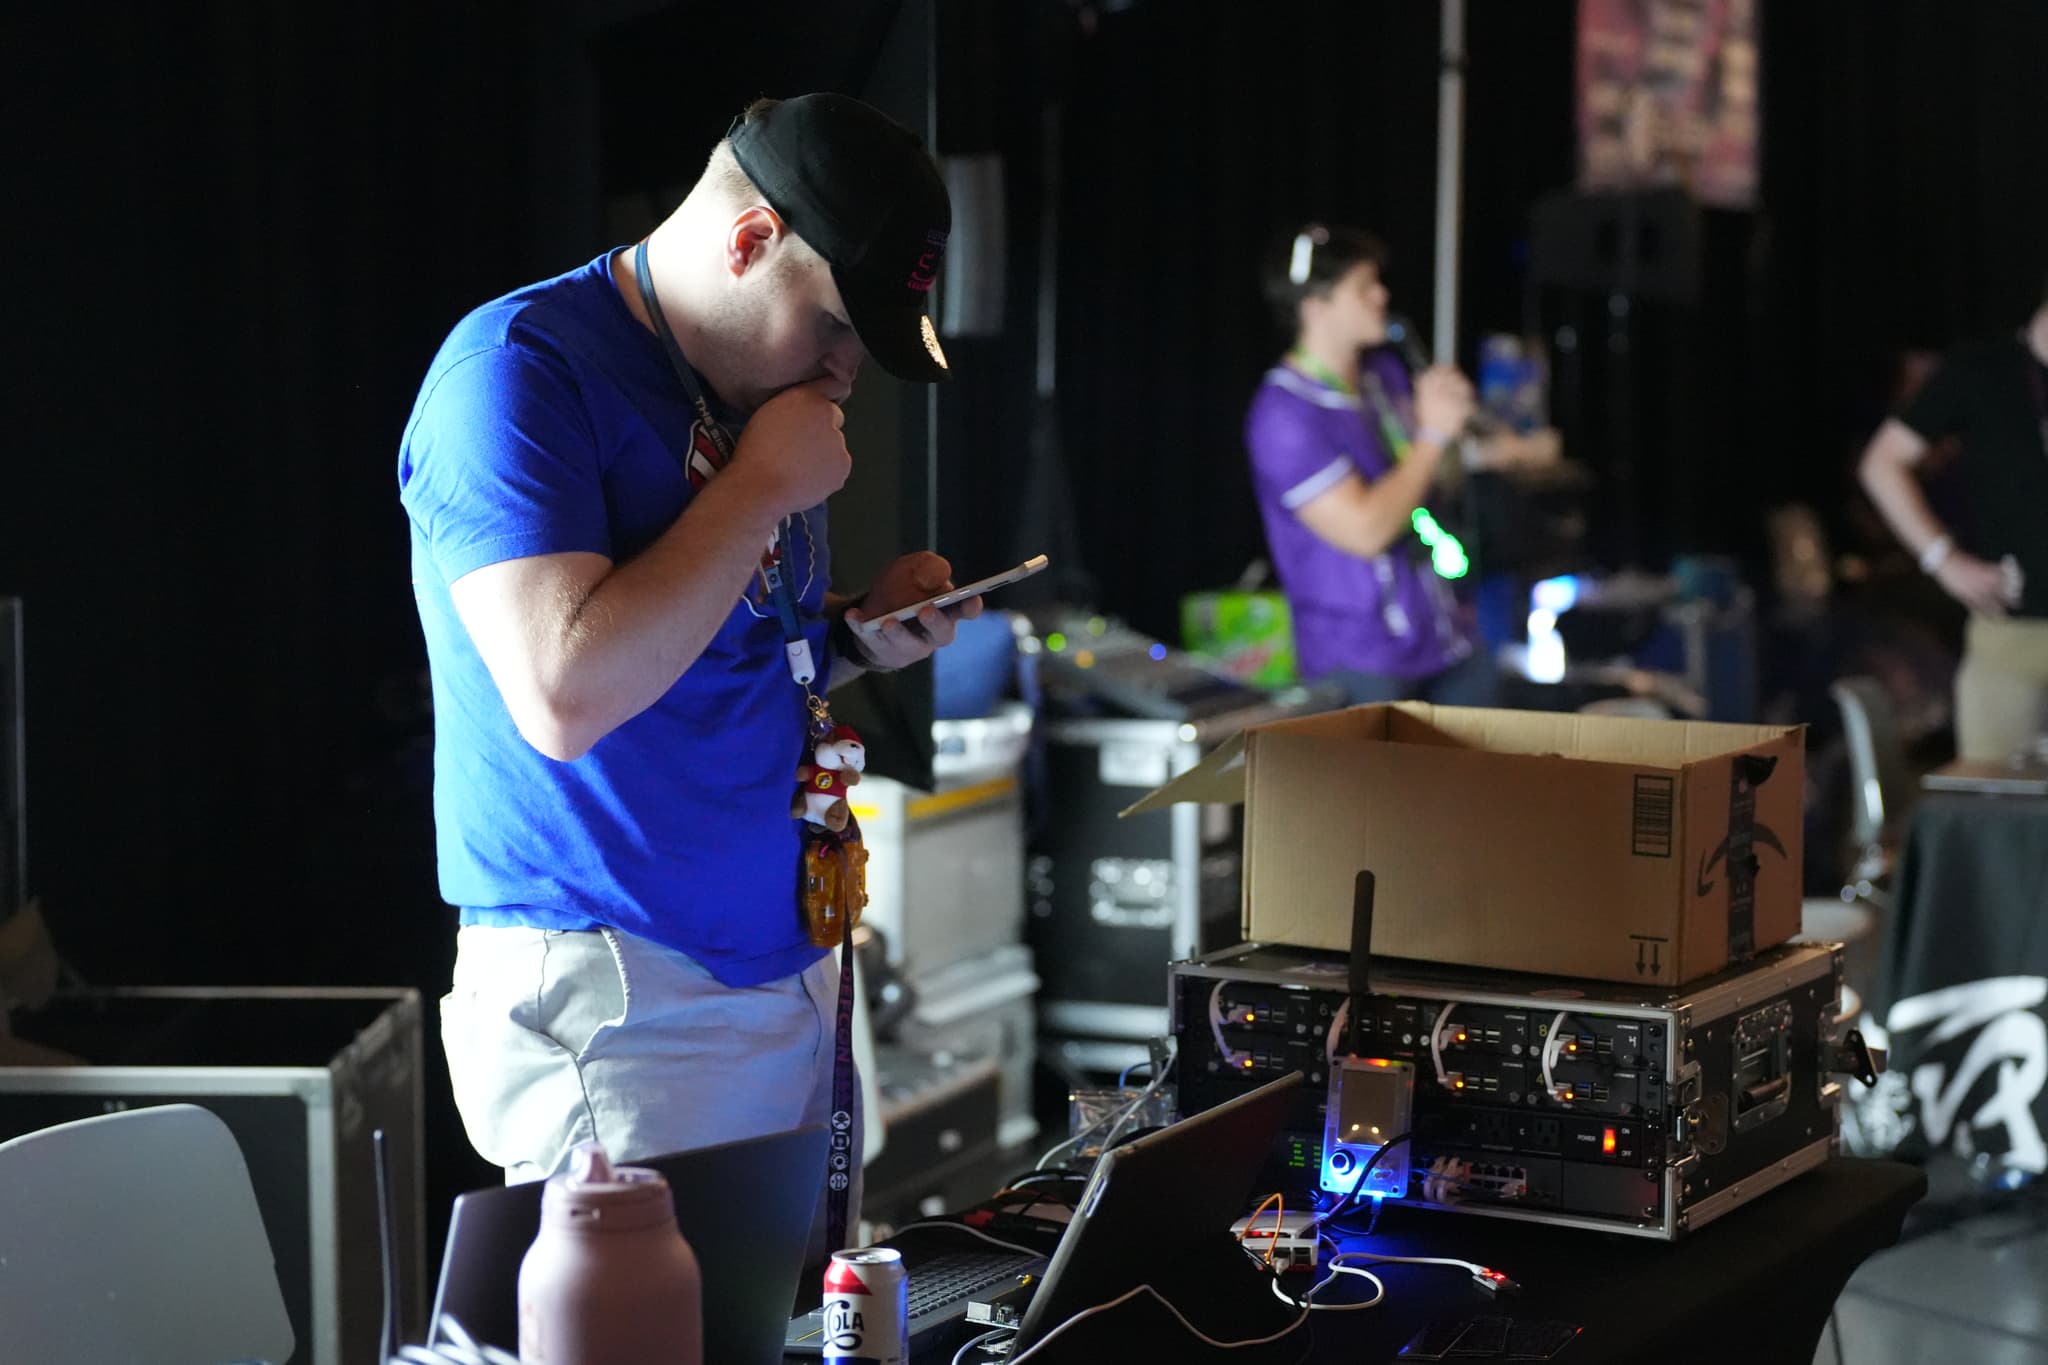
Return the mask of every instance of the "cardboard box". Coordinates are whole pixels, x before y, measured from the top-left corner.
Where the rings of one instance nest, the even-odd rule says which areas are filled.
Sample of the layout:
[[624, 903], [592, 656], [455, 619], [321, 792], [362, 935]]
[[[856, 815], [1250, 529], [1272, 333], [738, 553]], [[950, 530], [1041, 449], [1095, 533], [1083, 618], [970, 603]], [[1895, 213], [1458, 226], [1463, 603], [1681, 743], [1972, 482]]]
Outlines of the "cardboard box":
[[1129, 809], [1127, 815], [1181, 802], [1246, 802], [1242, 921], [1246, 939], [1322, 949], [1349, 949], [1355, 875], [1366, 868], [1376, 875], [1375, 955], [1666, 986], [1688, 982], [1792, 937], [1800, 923], [1804, 729], [1399, 704], [1362, 707], [1252, 727]]

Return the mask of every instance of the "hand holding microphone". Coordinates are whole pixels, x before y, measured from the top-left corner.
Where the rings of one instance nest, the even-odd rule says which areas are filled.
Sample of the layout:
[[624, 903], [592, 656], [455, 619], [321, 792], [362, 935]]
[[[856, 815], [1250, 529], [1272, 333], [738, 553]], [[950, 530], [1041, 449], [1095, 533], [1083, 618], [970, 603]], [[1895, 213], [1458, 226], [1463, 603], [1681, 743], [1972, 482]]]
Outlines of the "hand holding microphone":
[[[1483, 438], [1493, 433], [1495, 423], [1478, 411], [1472, 383], [1453, 365], [1433, 363], [1423, 346], [1416, 325], [1405, 316], [1394, 314], [1388, 317], [1387, 338], [1398, 350], [1414, 377], [1418, 426], [1448, 440], [1438, 441], [1444, 445], [1454, 444], [1458, 438], [1467, 435]], [[1463, 414], [1439, 413], [1443, 416], [1456, 416], [1456, 420], [1446, 425], [1434, 419], [1424, 402], [1425, 381], [1431, 374], [1448, 375], [1456, 380], [1463, 393]]]
[[1452, 365], [1434, 365], [1421, 370], [1415, 377], [1416, 439], [1446, 449], [1455, 444], [1471, 423], [1476, 407], [1476, 398], [1471, 382]]

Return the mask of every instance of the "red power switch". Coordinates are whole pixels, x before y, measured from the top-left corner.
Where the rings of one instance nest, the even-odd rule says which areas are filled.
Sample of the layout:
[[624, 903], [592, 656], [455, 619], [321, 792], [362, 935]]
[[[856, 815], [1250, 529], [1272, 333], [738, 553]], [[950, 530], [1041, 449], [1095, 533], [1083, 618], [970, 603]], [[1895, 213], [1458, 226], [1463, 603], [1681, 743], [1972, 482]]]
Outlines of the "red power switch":
[[1617, 1149], [1617, 1137], [1616, 1130], [1610, 1126], [1603, 1130], [1601, 1142], [1601, 1150], [1604, 1155], [1614, 1155]]

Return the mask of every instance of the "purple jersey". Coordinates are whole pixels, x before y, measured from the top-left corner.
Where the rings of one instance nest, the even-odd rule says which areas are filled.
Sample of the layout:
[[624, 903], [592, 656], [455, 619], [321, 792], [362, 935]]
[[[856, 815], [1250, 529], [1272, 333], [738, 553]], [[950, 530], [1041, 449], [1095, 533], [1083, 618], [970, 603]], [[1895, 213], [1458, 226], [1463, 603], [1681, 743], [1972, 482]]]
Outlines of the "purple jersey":
[[[1355, 473], [1370, 483], [1384, 476], [1394, 465], [1370, 404], [1283, 365], [1270, 369], [1252, 399], [1244, 427], [1253, 480], [1275, 569], [1291, 603], [1300, 670], [1309, 679], [1342, 669], [1409, 679], [1435, 675], [1470, 654], [1472, 646], [1456, 627], [1450, 591], [1405, 533], [1384, 554], [1364, 559], [1326, 544], [1299, 519], [1298, 510]], [[1408, 428], [1409, 380], [1397, 358], [1381, 351], [1364, 358], [1365, 383], [1376, 381]]]

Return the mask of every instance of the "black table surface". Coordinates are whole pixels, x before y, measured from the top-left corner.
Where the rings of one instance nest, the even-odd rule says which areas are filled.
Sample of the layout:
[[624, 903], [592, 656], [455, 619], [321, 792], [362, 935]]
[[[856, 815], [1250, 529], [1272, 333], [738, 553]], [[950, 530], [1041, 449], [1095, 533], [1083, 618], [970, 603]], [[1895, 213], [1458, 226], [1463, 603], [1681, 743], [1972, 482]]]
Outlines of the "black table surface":
[[[1739, 1361], [1744, 1365], [1810, 1365], [1831, 1307], [1860, 1263], [1897, 1240], [1907, 1211], [1927, 1190], [1922, 1170], [1904, 1163], [1844, 1158], [1825, 1164], [1673, 1243], [1509, 1220], [1387, 1207], [1370, 1242], [1348, 1240], [1345, 1247], [1393, 1255], [1449, 1256], [1493, 1266], [1521, 1282], [1520, 1292], [1496, 1298], [1457, 1268], [1392, 1264], [1368, 1267], [1386, 1283], [1386, 1299], [1375, 1308], [1349, 1313], [1315, 1312], [1309, 1327], [1272, 1351], [1226, 1352], [1203, 1346], [1161, 1321], [1147, 1353], [1100, 1354], [1077, 1332], [1071, 1352], [1047, 1352], [1033, 1361], [1272, 1361], [1358, 1365], [1397, 1360], [1401, 1347], [1433, 1320], [1486, 1316], [1577, 1324], [1583, 1331], [1554, 1358], [1566, 1364]], [[1370, 1294], [1365, 1282], [1348, 1277], [1322, 1296], [1333, 1303]], [[955, 1344], [916, 1356], [916, 1365], [952, 1360]], [[1304, 1275], [1288, 1276], [1297, 1293]]]

